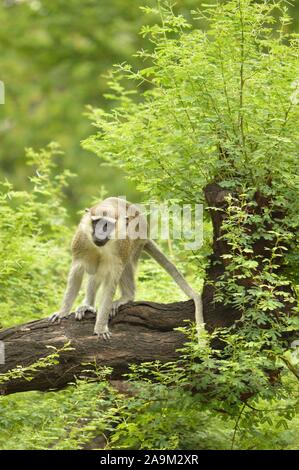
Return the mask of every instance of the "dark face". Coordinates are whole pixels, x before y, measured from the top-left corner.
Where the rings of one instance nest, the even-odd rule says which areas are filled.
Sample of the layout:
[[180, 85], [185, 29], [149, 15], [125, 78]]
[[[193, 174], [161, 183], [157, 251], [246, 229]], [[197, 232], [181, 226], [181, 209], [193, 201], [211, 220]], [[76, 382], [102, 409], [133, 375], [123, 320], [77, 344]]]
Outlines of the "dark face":
[[100, 247], [105, 245], [109, 240], [112, 233], [115, 227], [115, 223], [110, 221], [103, 217], [102, 217], [97, 220], [92, 220], [92, 235], [93, 241], [96, 245]]

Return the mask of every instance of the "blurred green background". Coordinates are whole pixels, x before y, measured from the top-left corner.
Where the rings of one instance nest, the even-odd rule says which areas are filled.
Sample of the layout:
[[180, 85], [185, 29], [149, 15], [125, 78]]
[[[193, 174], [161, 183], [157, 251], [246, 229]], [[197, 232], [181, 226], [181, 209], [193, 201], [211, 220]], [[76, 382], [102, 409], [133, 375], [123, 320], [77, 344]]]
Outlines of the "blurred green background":
[[[1, 321], [3, 327], [49, 314], [56, 310], [64, 288], [64, 279], [68, 270], [70, 229], [55, 223], [58, 215], [62, 217], [60, 201], [62, 187], [57, 180], [38, 177], [30, 183], [29, 179], [32, 169], [26, 165], [24, 147], [40, 148], [54, 140], [60, 143], [66, 156], [56, 159], [62, 173], [66, 167], [78, 175], [66, 189], [67, 208], [74, 221], [78, 219], [77, 212], [100, 195], [103, 185], [110, 194], [125, 195], [134, 201], [140, 196], [121, 172], [102, 166], [99, 158], [81, 147], [80, 142], [95, 131], [85, 115], [88, 104], [98, 107], [113, 106], [113, 101], [106, 102], [104, 95], [107, 90], [107, 75], [115, 63], [128, 61], [138, 68], [141, 60], [133, 54], [139, 49], [152, 46], [138, 34], [141, 25], [155, 22], [157, 18], [145, 14], [139, 7], [145, 5], [154, 6], [157, 0], [0, 0], [0, 80], [6, 84], [6, 103], [0, 106], [0, 181], [8, 178], [17, 189], [27, 189], [28, 193], [16, 194], [12, 202], [7, 197], [2, 198], [3, 212], [0, 242], [0, 265], [2, 272], [0, 287], [0, 301]], [[102, 384], [83, 384], [55, 393], [28, 392], [2, 398], [0, 416], [0, 449], [78, 448], [82, 436], [86, 435], [90, 419], [102, 414], [100, 395]], [[283, 401], [271, 403], [271, 422], [266, 421], [256, 432], [255, 441], [241, 440], [239, 448], [298, 448], [299, 422], [298, 415], [292, 422], [291, 428], [281, 430], [279, 410], [291, 404], [292, 396]], [[149, 260], [144, 260], [139, 270], [138, 299], [167, 302], [184, 298], [165, 273]], [[212, 425], [224, 448], [229, 448], [234, 424], [228, 421], [225, 425], [217, 423]], [[197, 266], [190, 263], [186, 272], [186, 261], [176, 254], [176, 263], [192, 280], [192, 285], [198, 289], [201, 282]], [[189, 11], [213, 0], [178, 0], [176, 9], [188, 17]], [[295, 23], [289, 27], [299, 31], [299, 0], [295, 0], [289, 8]], [[41, 186], [44, 191], [43, 203], [39, 199]], [[13, 203], [18, 205], [17, 218], [13, 209]], [[45, 215], [37, 220], [36, 210]], [[41, 158], [48, 160], [44, 151]], [[81, 429], [86, 418], [86, 429]]]
[[[0, 107], [0, 179], [7, 177], [19, 189], [28, 188], [28, 170], [25, 163], [24, 147], [41, 148], [52, 140], [59, 142], [66, 155], [61, 164], [79, 176], [72, 181], [67, 193], [67, 206], [72, 216], [100, 194], [103, 185], [109, 195], [125, 195], [133, 200], [139, 199], [135, 188], [125, 179], [124, 175], [114, 169], [102, 166], [99, 158], [83, 149], [79, 143], [94, 131], [85, 115], [88, 104], [100, 107], [108, 106], [104, 96], [107, 86], [107, 74], [114, 64], [128, 61], [138, 68], [140, 59], [133, 54], [140, 48], [151, 48], [150, 44], [138, 34], [142, 24], [154, 22], [158, 19], [145, 14], [139, 6], [154, 6], [157, 0], [0, 0], [0, 78], [5, 84], [6, 103]], [[188, 12], [208, 1], [188, 0], [177, 0], [175, 9], [188, 16]], [[299, 30], [299, 0], [295, 0], [289, 11], [295, 20], [295, 28]]]

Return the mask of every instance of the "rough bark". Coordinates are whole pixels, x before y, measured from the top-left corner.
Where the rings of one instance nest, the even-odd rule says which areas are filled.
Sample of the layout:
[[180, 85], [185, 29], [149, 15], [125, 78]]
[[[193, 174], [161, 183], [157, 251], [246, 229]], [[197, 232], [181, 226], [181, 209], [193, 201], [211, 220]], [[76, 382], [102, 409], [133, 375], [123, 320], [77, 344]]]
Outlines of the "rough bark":
[[[215, 293], [215, 282], [224, 274], [226, 265], [230, 262], [226, 260], [223, 255], [234, 255], [230, 247], [224, 239], [223, 223], [227, 217], [227, 197], [230, 192], [216, 183], [212, 183], [207, 185], [204, 191], [206, 201], [209, 207], [211, 219], [213, 227], [213, 252], [210, 258], [210, 262], [206, 274], [206, 278], [203, 293], [204, 301], [204, 309], [209, 310], [210, 317], [217, 318], [226, 317], [233, 321], [240, 316], [238, 311], [231, 305], [224, 306], [214, 301]], [[272, 251], [275, 247], [276, 239], [267, 240], [261, 237], [255, 241], [252, 247], [252, 253], [248, 255], [248, 258], [257, 261], [258, 265], [256, 269], [256, 273], [262, 273], [264, 268], [262, 260], [270, 256]], [[273, 220], [282, 221], [287, 216], [284, 212], [271, 206], [271, 201], [264, 196], [258, 191], [254, 195], [256, 207], [249, 209], [252, 216], [262, 214], [265, 209], [271, 207], [271, 216]], [[285, 301], [284, 293], [295, 296], [291, 284], [278, 288], [282, 292], [281, 301], [284, 305], [277, 316], [282, 315], [293, 315], [294, 303], [289, 303]], [[247, 289], [255, 286], [255, 278], [247, 278], [237, 282]], [[276, 259], [276, 274], [283, 273], [284, 267], [284, 259], [282, 256], [280, 265]], [[245, 227], [249, 236], [260, 228], [254, 225]], [[269, 231], [273, 229], [270, 222], [266, 222], [264, 227], [265, 231]], [[234, 195], [238, 200], [238, 191]], [[286, 252], [290, 248], [285, 245]]]
[[[186, 320], [194, 321], [194, 307], [192, 301], [164, 304], [142, 302], [134, 303], [121, 307], [117, 316], [111, 323], [112, 338], [110, 342], [105, 342], [97, 339], [93, 334], [93, 330], [95, 318], [93, 314], [88, 313], [83, 321], [79, 322], [75, 320], [73, 315], [59, 324], [51, 324], [45, 319], [31, 322], [8, 329], [0, 332], [0, 340], [5, 342], [6, 363], [0, 367], [1, 374], [20, 365], [27, 366], [48, 355], [52, 352], [47, 346], [60, 348], [69, 341], [74, 350], [62, 353], [59, 364], [36, 373], [33, 379], [29, 381], [24, 378], [14, 379], [0, 385], [0, 393], [6, 394], [29, 390], [46, 390], [62, 388], [79, 376], [86, 367], [81, 363], [95, 363], [99, 366], [108, 366], [114, 368], [110, 378], [119, 379], [128, 371], [129, 364], [155, 360], [165, 362], [175, 360], [179, 357], [178, 348], [182, 347], [186, 337], [181, 333], [172, 329], [186, 325]], [[210, 318], [208, 310], [206, 316], [210, 329], [215, 323], [215, 319]]]
[[[129, 364], [158, 360], [164, 362], [176, 360], [180, 357], [177, 349], [181, 348], [186, 340], [185, 335], [173, 329], [182, 326], [186, 326], [186, 320], [194, 321], [194, 308], [193, 301], [188, 301], [169, 304], [162, 304], [147, 302], [137, 302], [121, 307], [119, 313], [111, 323], [112, 338], [108, 343], [100, 340], [93, 336], [94, 314], [88, 313], [82, 322], [75, 321], [73, 314], [59, 324], [51, 324], [45, 319], [34, 321], [5, 330], [0, 333], [0, 340], [5, 342], [6, 363], [0, 367], [0, 374], [19, 366], [27, 366], [48, 355], [52, 352], [47, 346], [60, 348], [66, 343], [70, 341], [74, 350], [63, 352], [58, 365], [52, 366], [39, 371], [35, 374], [33, 379], [29, 381], [24, 378], [13, 379], [0, 385], [0, 393], [6, 394], [30, 390], [46, 390], [62, 388], [79, 376], [86, 367], [85, 363], [95, 363], [99, 366], [108, 366], [113, 368], [111, 379], [121, 379], [128, 370]], [[215, 313], [215, 308], [205, 307], [205, 320], [209, 330], [221, 325], [227, 325], [232, 323], [234, 318]]]

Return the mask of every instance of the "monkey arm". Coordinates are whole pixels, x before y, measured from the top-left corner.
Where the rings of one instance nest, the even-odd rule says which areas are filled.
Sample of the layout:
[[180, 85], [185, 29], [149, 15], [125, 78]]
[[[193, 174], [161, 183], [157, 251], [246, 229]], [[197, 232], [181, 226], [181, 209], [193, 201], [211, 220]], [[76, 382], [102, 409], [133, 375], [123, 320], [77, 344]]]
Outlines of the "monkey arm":
[[123, 267], [120, 267], [111, 273], [107, 274], [103, 281], [103, 293], [99, 308], [97, 314], [94, 332], [97, 336], [101, 337], [106, 340], [108, 340], [111, 334], [108, 327], [109, 316], [112, 310], [113, 298], [115, 294], [119, 280], [123, 271]]
[[49, 320], [53, 322], [69, 315], [71, 309], [80, 289], [82, 282], [84, 272], [84, 268], [81, 262], [77, 260], [73, 260], [69, 273], [68, 277], [67, 286], [63, 299], [61, 307], [59, 311], [50, 316]]
[[98, 290], [100, 286], [101, 280], [95, 275], [90, 275], [87, 283], [86, 292], [85, 298], [83, 302], [84, 304], [89, 306], [94, 307], [96, 295]]

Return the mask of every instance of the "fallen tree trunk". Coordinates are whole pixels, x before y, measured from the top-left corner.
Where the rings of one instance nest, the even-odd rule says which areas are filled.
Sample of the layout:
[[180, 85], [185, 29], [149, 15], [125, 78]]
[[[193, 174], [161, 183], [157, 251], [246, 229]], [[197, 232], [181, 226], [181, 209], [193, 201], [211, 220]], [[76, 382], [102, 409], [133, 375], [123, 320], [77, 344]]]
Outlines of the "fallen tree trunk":
[[[72, 350], [62, 352], [58, 364], [38, 370], [34, 373], [34, 377], [30, 381], [26, 377], [14, 377], [0, 385], [0, 394], [7, 394], [31, 390], [39, 390], [43, 391], [63, 388], [81, 374], [86, 368], [86, 363], [112, 367], [111, 379], [123, 379], [123, 374], [127, 372], [130, 364], [139, 364], [143, 362], [156, 360], [166, 362], [179, 359], [178, 349], [182, 347], [186, 339], [184, 334], [173, 329], [182, 326], [186, 326], [186, 320], [194, 321], [194, 306], [192, 301], [167, 304], [161, 304], [148, 302], [137, 302], [121, 307], [118, 314], [111, 323], [112, 338], [108, 343], [97, 339], [93, 334], [93, 330], [95, 319], [93, 314], [88, 313], [82, 322], [75, 321], [73, 314], [59, 324], [51, 324], [45, 319], [34, 321], [5, 330], [0, 332], [0, 341], [4, 341], [5, 347], [5, 364], [0, 366], [0, 373], [4, 373], [19, 366], [25, 367], [50, 354], [53, 350], [47, 347], [51, 346], [60, 349], [67, 341], [71, 343]], [[213, 309], [205, 308], [205, 320], [209, 330], [217, 326], [231, 324], [234, 319], [230, 316]]]

